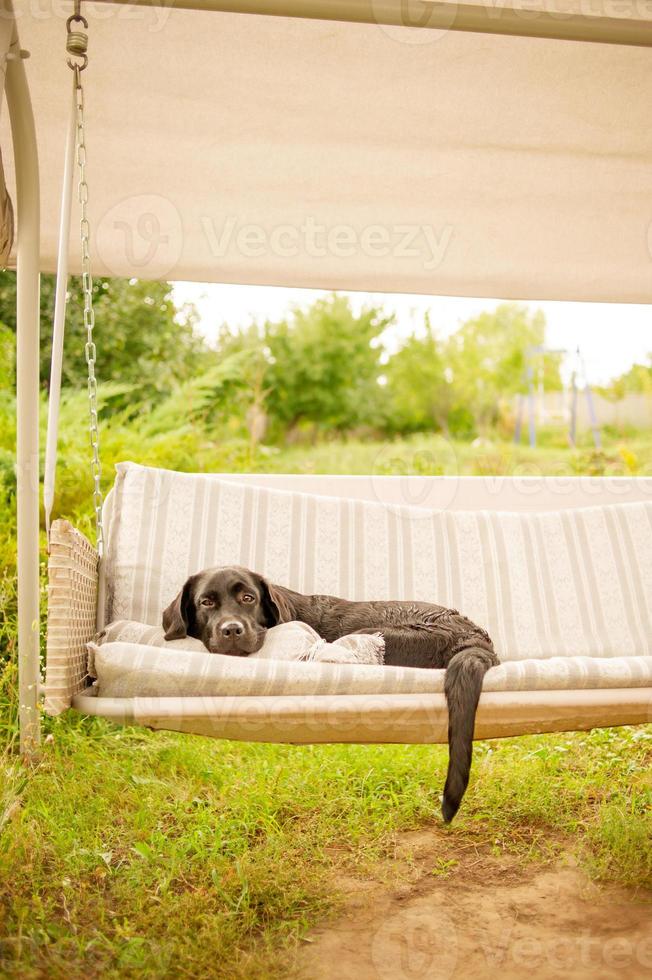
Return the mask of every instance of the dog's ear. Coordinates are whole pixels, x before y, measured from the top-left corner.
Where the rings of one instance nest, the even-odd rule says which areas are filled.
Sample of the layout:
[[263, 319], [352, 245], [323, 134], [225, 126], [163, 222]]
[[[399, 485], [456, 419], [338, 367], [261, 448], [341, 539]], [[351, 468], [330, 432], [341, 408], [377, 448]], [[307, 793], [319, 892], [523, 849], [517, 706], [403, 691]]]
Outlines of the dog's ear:
[[286, 594], [283, 588], [269, 583], [266, 579], [261, 576], [257, 576], [259, 585], [262, 592], [262, 607], [265, 615], [267, 627], [272, 627], [280, 623], [289, 622], [294, 618], [293, 613]]
[[162, 624], [165, 631], [165, 640], [173, 640], [185, 638], [194, 619], [193, 598], [195, 575], [186, 581], [182, 589], [162, 614]]

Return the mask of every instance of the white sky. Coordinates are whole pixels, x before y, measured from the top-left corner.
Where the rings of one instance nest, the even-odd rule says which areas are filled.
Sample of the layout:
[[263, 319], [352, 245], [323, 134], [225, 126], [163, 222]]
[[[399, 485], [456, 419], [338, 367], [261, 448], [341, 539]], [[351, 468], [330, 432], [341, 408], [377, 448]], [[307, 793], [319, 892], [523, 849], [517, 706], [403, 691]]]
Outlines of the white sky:
[[[531, 301], [527, 305], [532, 309], [543, 309], [548, 323], [547, 344], [556, 348], [581, 349], [590, 383], [600, 384], [625, 371], [636, 361], [646, 363], [648, 353], [652, 353], [652, 306]], [[258, 321], [281, 319], [293, 306], [308, 306], [316, 297], [326, 295], [326, 291], [279, 287], [226, 285], [179, 282], [173, 288], [176, 303], [194, 302], [200, 313], [200, 330], [210, 340], [214, 339], [220, 325], [225, 322], [234, 327], [247, 325], [254, 319]], [[366, 305], [380, 305], [387, 312], [396, 313], [397, 324], [385, 337], [390, 351], [401, 338], [420, 328], [428, 310], [435, 330], [443, 334], [450, 333], [463, 321], [486, 310], [493, 310], [500, 301], [495, 299], [474, 299], [450, 297], [352, 292], [347, 294], [355, 311]]]

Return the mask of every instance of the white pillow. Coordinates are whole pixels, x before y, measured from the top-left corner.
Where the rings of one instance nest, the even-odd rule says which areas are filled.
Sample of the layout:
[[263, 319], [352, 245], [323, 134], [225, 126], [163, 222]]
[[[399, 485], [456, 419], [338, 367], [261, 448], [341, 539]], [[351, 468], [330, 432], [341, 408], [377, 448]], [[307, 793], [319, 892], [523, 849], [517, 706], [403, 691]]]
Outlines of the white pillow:
[[[268, 629], [263, 645], [257, 653], [251, 654], [245, 659], [270, 659], [300, 661], [316, 661], [334, 663], [383, 664], [384, 640], [380, 634], [353, 634], [343, 637], [335, 643], [326, 643], [310, 625], [297, 621], [291, 621]], [[194, 651], [212, 656], [201, 641], [189, 636], [176, 640], [169, 641], [165, 639], [163, 628], [132, 621], [119, 620], [106, 627], [96, 638], [97, 646], [117, 641], [159, 647], [170, 650], [183, 650]], [[96, 676], [90, 669], [91, 676]]]

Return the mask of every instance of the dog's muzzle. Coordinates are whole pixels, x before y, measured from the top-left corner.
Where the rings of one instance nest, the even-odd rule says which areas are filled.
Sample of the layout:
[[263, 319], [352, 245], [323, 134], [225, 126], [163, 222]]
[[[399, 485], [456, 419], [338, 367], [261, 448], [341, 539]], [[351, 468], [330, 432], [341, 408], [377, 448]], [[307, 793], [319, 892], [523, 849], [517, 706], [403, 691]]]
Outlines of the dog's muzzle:
[[236, 619], [229, 619], [218, 624], [211, 634], [210, 642], [206, 644], [210, 652], [235, 656], [248, 656], [259, 651], [263, 644], [266, 630], [261, 628], [254, 629], [246, 623]]

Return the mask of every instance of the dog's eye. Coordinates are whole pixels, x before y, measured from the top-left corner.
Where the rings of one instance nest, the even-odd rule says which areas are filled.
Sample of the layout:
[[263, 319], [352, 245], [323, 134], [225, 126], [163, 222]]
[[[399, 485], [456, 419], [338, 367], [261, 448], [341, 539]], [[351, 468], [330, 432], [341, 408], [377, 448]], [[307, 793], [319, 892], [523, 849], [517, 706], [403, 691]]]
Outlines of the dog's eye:
[[200, 603], [202, 606], [209, 607], [213, 607], [215, 604], [213, 600], [209, 598], [203, 598]]
[[251, 603], [255, 602], [255, 598], [252, 594], [244, 593], [241, 598], [242, 603]]

